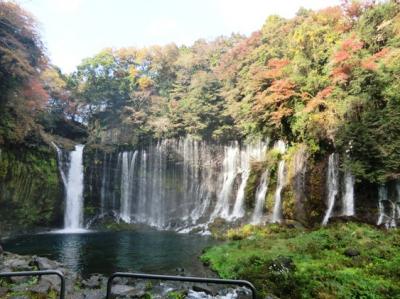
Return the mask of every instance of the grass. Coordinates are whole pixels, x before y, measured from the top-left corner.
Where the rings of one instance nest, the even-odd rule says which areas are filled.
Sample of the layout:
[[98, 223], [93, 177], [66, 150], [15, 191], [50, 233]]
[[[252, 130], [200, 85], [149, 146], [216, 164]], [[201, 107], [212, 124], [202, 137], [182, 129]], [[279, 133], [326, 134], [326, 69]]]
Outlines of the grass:
[[232, 241], [209, 249], [202, 255], [202, 260], [218, 273], [222, 278], [246, 279], [254, 283], [262, 296], [272, 294], [282, 298], [319, 298], [323, 299], [334, 298], [400, 298], [400, 232], [396, 230], [384, 231], [365, 224], [344, 223], [309, 231], [304, 229], [279, 227], [275, 225], [264, 227], [255, 227], [247, 225], [243, 228], [229, 231], [226, 236]]

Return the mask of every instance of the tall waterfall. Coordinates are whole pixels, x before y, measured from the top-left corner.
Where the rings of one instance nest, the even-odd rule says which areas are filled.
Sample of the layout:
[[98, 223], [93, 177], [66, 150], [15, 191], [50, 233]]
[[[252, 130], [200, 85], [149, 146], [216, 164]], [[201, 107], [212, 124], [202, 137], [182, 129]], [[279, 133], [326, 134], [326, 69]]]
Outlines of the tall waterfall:
[[[83, 226], [83, 174], [83, 153], [84, 145], [76, 145], [75, 150], [69, 153], [69, 159], [68, 163], [65, 163], [62, 151], [53, 142], [53, 145], [57, 151], [58, 162], [60, 173], [65, 189], [65, 203], [64, 226], [64, 232], [75, 232], [84, 231]], [[65, 173], [65, 169], [68, 168], [66, 175]]]
[[122, 167], [121, 190], [121, 211], [120, 216], [124, 221], [129, 223], [131, 215], [131, 201], [130, 199], [132, 195], [133, 187], [133, 181], [134, 169], [136, 158], [138, 153], [136, 150], [134, 153], [128, 152], [122, 152]]
[[345, 172], [344, 177], [344, 192], [342, 200], [343, 211], [343, 215], [348, 216], [352, 216], [355, 214], [354, 209], [354, 176], [349, 172]]
[[[282, 190], [285, 184], [285, 160], [281, 159], [278, 164], [277, 177], [277, 183], [275, 195], [274, 200], [275, 198], [272, 218], [272, 222], [277, 223], [275, 222], [280, 222], [282, 219], [282, 200], [281, 196]], [[286, 146], [284, 142], [280, 140], [280, 142], [279, 140], [275, 146], [275, 148], [281, 153], [279, 154], [284, 154], [286, 150]]]
[[236, 143], [235, 145], [225, 147], [225, 151], [223, 163], [223, 181], [222, 188], [218, 195], [217, 203], [212, 215], [212, 218], [219, 216], [226, 219], [229, 215], [230, 210], [229, 201], [234, 183], [236, 177], [238, 173], [238, 165], [239, 149]]
[[327, 187], [327, 192], [328, 194], [327, 199], [328, 207], [323, 220], [322, 225], [326, 225], [328, 222], [332, 214], [339, 188], [338, 179], [338, 168], [339, 158], [337, 154], [334, 153], [329, 156], [328, 164]]
[[257, 188], [256, 191], [255, 202], [255, 206], [251, 221], [252, 224], [260, 224], [262, 221], [263, 211], [265, 202], [265, 198], [268, 190], [269, 176], [269, 170], [267, 169], [263, 174], [261, 178], [260, 183]]

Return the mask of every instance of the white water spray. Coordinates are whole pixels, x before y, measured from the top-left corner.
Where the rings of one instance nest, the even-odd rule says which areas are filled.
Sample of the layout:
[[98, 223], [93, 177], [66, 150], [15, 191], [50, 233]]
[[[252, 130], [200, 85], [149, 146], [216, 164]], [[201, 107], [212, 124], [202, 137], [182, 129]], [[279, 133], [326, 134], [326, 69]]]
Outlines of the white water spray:
[[[285, 161], [283, 158], [278, 164], [277, 179], [277, 183], [275, 195], [274, 200], [275, 198], [272, 218], [272, 222], [274, 223], [279, 222], [277, 223], [281, 222], [282, 218], [282, 198], [281, 196], [282, 190], [285, 184]], [[284, 154], [286, 150], [286, 147], [285, 143], [281, 140], [279, 140], [275, 146], [275, 148], [281, 153], [279, 154]]]
[[328, 208], [326, 212], [323, 220], [322, 225], [327, 225], [328, 222], [331, 216], [335, 203], [336, 198], [338, 194], [338, 167], [339, 159], [337, 154], [333, 153], [329, 156], [328, 165], [327, 185], [328, 195], [328, 199], [327, 197], [328, 204]]
[[252, 224], [260, 224], [262, 221], [263, 211], [265, 202], [265, 198], [268, 190], [269, 176], [269, 170], [267, 169], [263, 174], [261, 178], [260, 183], [257, 188], [256, 193], [256, 197], [255, 195], [256, 202], [254, 210], [251, 221]]
[[350, 172], [346, 172], [344, 176], [344, 186], [343, 203], [342, 201], [343, 209], [343, 215], [346, 216], [354, 216], [355, 212], [354, 211], [354, 177]]
[[83, 226], [83, 166], [83, 153], [84, 145], [76, 145], [75, 150], [70, 153], [70, 162], [65, 186], [66, 192], [65, 212], [64, 219], [64, 231], [69, 232], [77, 232], [84, 231]]

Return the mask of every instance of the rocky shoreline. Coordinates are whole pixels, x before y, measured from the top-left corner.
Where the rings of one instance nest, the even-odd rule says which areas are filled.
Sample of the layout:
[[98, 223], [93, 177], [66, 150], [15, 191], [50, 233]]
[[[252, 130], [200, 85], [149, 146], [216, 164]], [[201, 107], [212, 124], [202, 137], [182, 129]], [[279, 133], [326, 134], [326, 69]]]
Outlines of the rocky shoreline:
[[[112, 298], [170, 298], [174, 299], [187, 298], [192, 299], [227, 298], [241, 298], [243, 299], [251, 297], [248, 290], [243, 288], [238, 288], [234, 289], [229, 287], [222, 289], [212, 285], [171, 282], [152, 282], [141, 280], [137, 280], [122, 278], [115, 278], [112, 290]], [[70, 299], [96, 299], [105, 298], [106, 292], [107, 278], [101, 274], [93, 274], [85, 279], [75, 272], [68, 269], [62, 264], [56, 261], [43, 257], [26, 255], [20, 255], [8, 252], [4, 252], [0, 245], [0, 272], [34, 271], [39, 270], [57, 270], [64, 274], [66, 282], [66, 298]], [[55, 275], [37, 277], [13, 277], [0, 279], [0, 298], [26, 299], [31, 298], [58, 298], [60, 287], [60, 279]], [[180, 272], [185, 272], [182, 268]]]

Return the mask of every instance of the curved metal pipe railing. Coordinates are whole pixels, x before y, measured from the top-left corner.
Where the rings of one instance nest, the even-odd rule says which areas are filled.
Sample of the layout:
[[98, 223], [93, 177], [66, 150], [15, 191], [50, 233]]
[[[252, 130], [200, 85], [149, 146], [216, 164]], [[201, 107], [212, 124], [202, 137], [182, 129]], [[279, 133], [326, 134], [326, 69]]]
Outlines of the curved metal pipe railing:
[[243, 280], [214, 279], [214, 278], [189, 277], [180, 276], [158, 275], [149, 274], [133, 273], [121, 272], [117, 272], [112, 274], [108, 280], [107, 285], [107, 292], [106, 299], [111, 299], [111, 294], [112, 284], [113, 280], [117, 277], [121, 277], [139, 279], [155, 280], [174, 281], [185, 282], [206, 283], [210, 283], [224, 285], [235, 285], [250, 288], [252, 295], [252, 299], [256, 299], [256, 290], [254, 286], [249, 281]]

